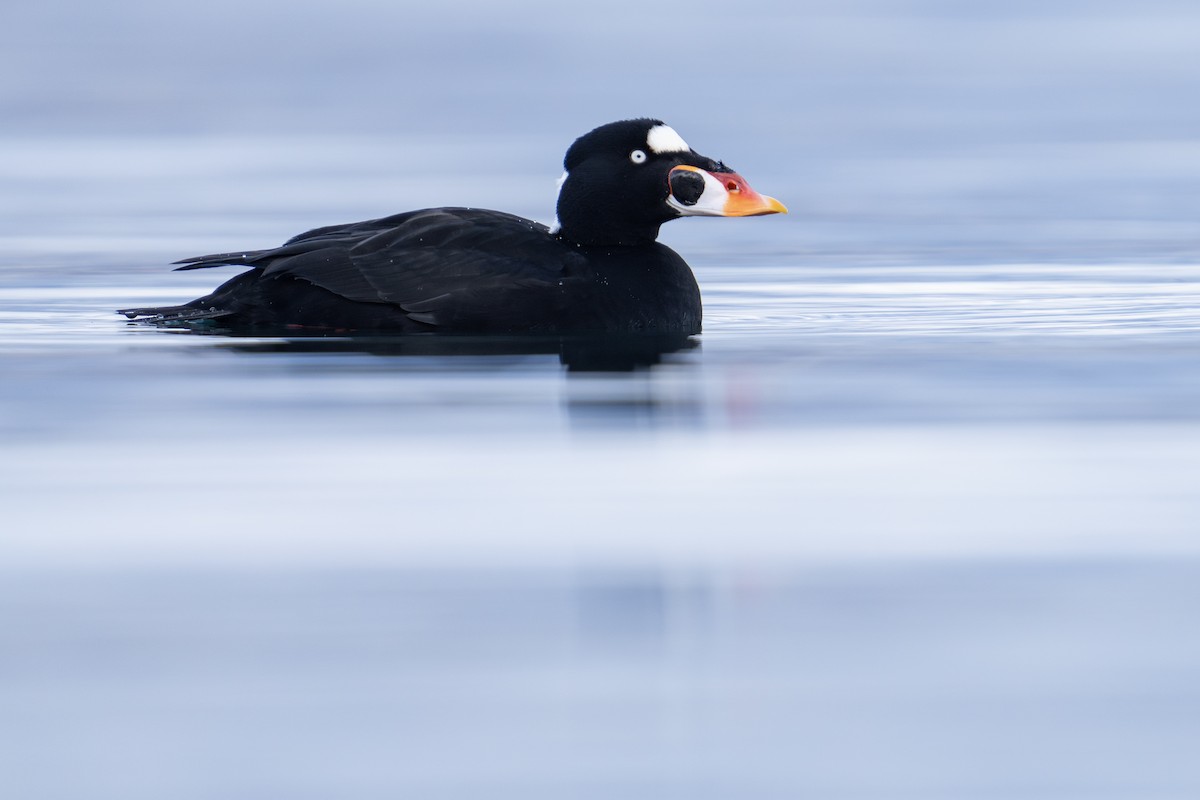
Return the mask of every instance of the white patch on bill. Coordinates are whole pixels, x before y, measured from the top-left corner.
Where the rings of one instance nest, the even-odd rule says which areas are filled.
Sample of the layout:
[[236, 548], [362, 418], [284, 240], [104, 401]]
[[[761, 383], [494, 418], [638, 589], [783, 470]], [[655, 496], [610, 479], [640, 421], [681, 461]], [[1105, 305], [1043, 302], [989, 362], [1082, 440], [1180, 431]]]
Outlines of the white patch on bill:
[[[556, 209], [557, 207], [557, 199], [560, 194], [561, 196], [561, 190], [568, 177], [568, 172], [564, 171], [558, 180], [556, 186]], [[550, 226], [549, 231], [550, 234], [555, 234], [559, 233], [561, 229], [561, 225], [556, 211], [553, 222]]]
[[691, 150], [689, 146], [674, 129], [666, 125], [657, 125], [650, 129], [647, 136], [647, 145], [654, 153], [659, 154], [667, 152], [687, 152]]
[[686, 205], [677, 200], [673, 195], [668, 195], [667, 204], [674, 209], [680, 216], [728, 216], [725, 212], [725, 205], [729, 198], [729, 193], [723, 183], [706, 170], [693, 170], [703, 178], [705, 187], [701, 195], [696, 202], [690, 205]]

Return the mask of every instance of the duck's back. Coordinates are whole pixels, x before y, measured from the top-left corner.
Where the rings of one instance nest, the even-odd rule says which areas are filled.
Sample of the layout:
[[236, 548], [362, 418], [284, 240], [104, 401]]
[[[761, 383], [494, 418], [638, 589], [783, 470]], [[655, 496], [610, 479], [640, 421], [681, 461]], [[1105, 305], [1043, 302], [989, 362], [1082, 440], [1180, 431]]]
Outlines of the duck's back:
[[546, 226], [503, 212], [464, 208], [440, 208], [412, 212], [365, 222], [319, 228], [299, 235], [278, 248], [249, 252], [210, 255], [183, 260], [181, 270], [241, 264], [252, 268], [211, 293], [184, 306], [126, 311], [157, 314], [165, 322], [219, 319], [222, 327], [249, 329], [308, 328], [344, 331], [566, 333], [588, 331], [664, 330], [696, 333], [700, 324], [699, 292], [690, 269], [677, 254], [660, 244], [632, 247], [584, 247], [550, 234]]

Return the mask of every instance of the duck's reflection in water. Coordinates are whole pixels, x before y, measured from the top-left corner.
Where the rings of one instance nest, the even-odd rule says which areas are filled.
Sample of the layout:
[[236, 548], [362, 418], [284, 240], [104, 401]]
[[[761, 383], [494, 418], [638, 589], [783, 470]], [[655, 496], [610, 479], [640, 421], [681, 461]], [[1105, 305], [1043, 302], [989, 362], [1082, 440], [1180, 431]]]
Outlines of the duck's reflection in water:
[[[455, 374], [527, 375], [532, 356], [539, 375], [552, 363], [536, 357], [556, 357], [569, 378], [562, 390], [563, 408], [572, 427], [583, 430], [602, 430], [626, 428], [694, 427], [704, 419], [703, 392], [694, 377], [700, 351], [699, 340], [687, 334], [653, 334], [588, 336], [449, 336], [299, 337], [237, 340], [219, 345], [222, 350], [251, 355], [282, 355], [331, 357], [363, 355], [393, 360], [401, 371], [411, 367]], [[476, 395], [474, 401], [485, 401], [487, 397]]]
[[561, 364], [572, 372], [630, 372], [659, 365], [667, 355], [699, 349], [699, 341], [685, 333], [656, 333], [652, 334], [609, 334], [590, 336], [514, 336], [428, 335], [341, 337], [295, 337], [238, 341], [220, 345], [224, 349], [240, 353], [303, 354], [328, 354], [351, 353], [388, 357], [444, 357], [451, 360], [466, 357], [494, 357], [498, 359], [508, 356], [557, 355]]

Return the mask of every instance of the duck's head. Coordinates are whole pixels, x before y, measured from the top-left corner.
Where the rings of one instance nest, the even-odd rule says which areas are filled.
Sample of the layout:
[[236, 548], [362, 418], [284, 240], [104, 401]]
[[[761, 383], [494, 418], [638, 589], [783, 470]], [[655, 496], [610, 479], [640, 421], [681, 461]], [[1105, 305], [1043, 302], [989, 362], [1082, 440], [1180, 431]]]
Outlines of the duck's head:
[[577, 139], [566, 154], [557, 205], [557, 221], [552, 231], [565, 239], [587, 245], [638, 245], [655, 241], [662, 223], [683, 216], [746, 216], [787, 213], [783, 203], [755, 192], [741, 176], [720, 162], [696, 153], [673, 129], [657, 119], [636, 119], [605, 124]]

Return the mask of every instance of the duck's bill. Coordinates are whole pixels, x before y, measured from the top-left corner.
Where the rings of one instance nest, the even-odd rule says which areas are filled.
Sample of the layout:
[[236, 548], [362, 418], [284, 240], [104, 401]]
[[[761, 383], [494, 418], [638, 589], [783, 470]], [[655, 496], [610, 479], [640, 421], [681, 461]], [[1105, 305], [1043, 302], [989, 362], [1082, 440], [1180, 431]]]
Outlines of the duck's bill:
[[787, 208], [778, 200], [758, 193], [736, 172], [710, 172], [687, 164], [673, 167], [668, 176], [669, 192], [667, 203], [681, 215], [723, 216], [732, 217], [787, 213]]

